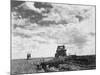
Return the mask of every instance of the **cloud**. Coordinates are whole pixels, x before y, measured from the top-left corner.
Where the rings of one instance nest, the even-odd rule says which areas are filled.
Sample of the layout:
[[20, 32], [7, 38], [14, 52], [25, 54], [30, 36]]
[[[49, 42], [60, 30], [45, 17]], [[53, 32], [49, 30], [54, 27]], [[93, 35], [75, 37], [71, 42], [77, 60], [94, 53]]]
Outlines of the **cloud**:
[[26, 1], [23, 1], [11, 0], [11, 8], [17, 7], [18, 6], [24, 3]]
[[88, 33], [92, 36], [93, 36], [97, 35], [93, 32]]
[[83, 48], [86, 44], [88, 40], [87, 35], [88, 34], [85, 34], [79, 30], [75, 27], [77, 25], [72, 25], [74, 26], [68, 26], [70, 27], [67, 26], [63, 28], [63, 26], [61, 29], [61, 26], [57, 26], [45, 28], [44, 27], [45, 31], [42, 31], [32, 35], [35, 36], [40, 36], [40, 37], [45, 39], [46, 40], [48, 41], [46, 42], [51, 42], [48, 40], [52, 39], [54, 41], [51, 41], [57, 44], [63, 44], [68, 45], [66, 44], [75, 45], [79, 48]]
[[37, 23], [41, 26], [45, 26], [56, 25], [56, 22], [54, 21], [40, 21]]
[[[91, 14], [90, 10], [91, 12], [91, 8], [90, 7], [82, 9], [83, 8], [78, 8], [79, 6], [76, 7], [77, 8], [79, 9], [75, 9], [75, 7], [75, 5], [71, 6], [72, 5], [63, 5], [59, 6], [59, 4], [52, 4], [53, 7], [48, 14], [45, 15], [48, 17], [44, 17], [41, 21], [40, 19], [41, 24], [43, 20], [43, 22], [46, 21], [47, 21], [50, 26], [51, 23], [51, 26], [53, 21], [53, 24], [56, 24], [54, 25], [59, 24], [70, 24], [71, 23], [76, 24], [81, 22], [87, 19], [89, 19], [90, 15], [88, 14]], [[47, 24], [48, 23], [44, 23], [45, 27]]]
[[[47, 17], [42, 15], [45, 11], [45, 13], [49, 11], [50, 9], [50, 4], [46, 3], [41, 3], [40, 1], [38, 6], [38, 2], [25, 2], [20, 5], [18, 6], [15, 7], [17, 8], [13, 7], [11, 8], [15, 11], [12, 12], [16, 12], [18, 15], [15, 16], [20, 16], [20, 18], [26, 18], [30, 19], [31, 22], [33, 23], [33, 22], [37, 22], [37, 21], [42, 19], [43, 17]], [[40, 6], [41, 4], [42, 8], [37, 7]], [[17, 2], [19, 1], [14, 1]], [[12, 4], [13, 4], [13, 3], [12, 2]], [[32, 20], [33, 20], [34, 21], [32, 21]]]
[[[20, 18], [22, 18], [17, 20], [25, 19], [28, 20], [24, 23], [28, 22], [29, 23], [36, 23], [41, 26], [48, 26], [53, 25], [62, 24], [64, 25], [69, 24], [71, 23], [76, 24], [85, 20], [89, 18], [90, 15], [88, 14], [91, 14], [91, 9], [90, 7], [86, 8], [83, 9], [83, 7], [87, 7], [85, 6], [82, 7], [82, 8], [79, 6], [76, 7], [75, 5], [60, 5], [59, 7], [59, 4], [54, 4], [38, 2], [24, 2], [24, 3], [17, 7], [17, 9], [13, 12], [17, 12], [16, 13], [15, 17]], [[43, 13], [47, 11], [48, 11], [50, 12], [47, 13]]]
[[44, 9], [49, 8], [53, 8], [53, 7], [50, 3], [40, 2], [35, 2], [34, 5], [35, 7], [40, 9], [41, 8], [46, 8]]
[[[41, 10], [34, 7], [34, 3], [30, 2], [26, 2], [22, 4], [18, 7], [15, 8], [17, 9], [11, 8], [15, 10], [13, 11], [12, 12], [12, 18], [15, 18], [15, 20], [18, 19], [16, 20], [21, 20], [25, 19], [32, 23], [36, 23], [44, 17], [46, 17], [41, 15], [43, 14], [38, 11], [42, 11]], [[14, 13], [14, 14], [13, 15], [13, 13]]]
[[12, 49], [15, 51], [19, 51], [19, 52], [24, 51], [28, 52], [26, 51], [30, 52], [35, 49], [38, 48], [39, 44], [37, 41], [33, 41], [32, 39], [28, 38], [24, 38], [16, 36], [16, 37], [13, 38], [12, 43]]
[[86, 33], [85, 35], [76, 28], [72, 28], [72, 30], [71, 30], [68, 28], [66, 28], [66, 31], [60, 32], [62, 33], [58, 32], [51, 36], [55, 36], [52, 38], [56, 38], [54, 39], [56, 40], [58, 44], [63, 44], [67, 45], [68, 44], [72, 45], [76, 45], [78, 49], [79, 48], [83, 48], [86, 44], [88, 40], [87, 41], [87, 37]]
[[69, 36], [73, 38], [68, 42], [70, 42], [76, 45], [79, 49], [82, 48], [87, 45], [87, 40], [88, 42], [87, 37], [86, 35], [82, 35], [82, 33], [78, 31], [73, 30], [71, 33], [71, 36]]
[[[83, 6], [68, 5], [58, 4], [47, 4], [39, 2], [26, 2], [22, 4], [16, 7], [17, 8], [12, 11], [12, 35], [13, 39], [12, 40], [13, 48], [13, 52], [17, 53], [21, 54], [20, 55], [25, 53], [30, 52], [34, 55], [32, 56], [44, 56], [43, 51], [47, 52], [48, 53], [44, 55], [54, 55], [56, 48], [59, 44], [63, 44], [65, 45], [68, 50], [70, 50], [69, 53], [72, 54], [75, 52], [77, 55], [82, 54], [80, 55], [87, 54], [93, 54], [95, 50], [94, 44], [95, 44], [94, 36], [95, 36], [95, 25], [93, 14], [94, 12], [93, 7]], [[70, 49], [67, 48], [72, 48]], [[52, 53], [49, 53], [50, 52]], [[86, 53], [87, 52], [89, 53]]]
[[19, 36], [23, 38], [29, 38], [33, 37], [27, 34], [15, 32], [12, 34], [16, 37], [17, 36]]

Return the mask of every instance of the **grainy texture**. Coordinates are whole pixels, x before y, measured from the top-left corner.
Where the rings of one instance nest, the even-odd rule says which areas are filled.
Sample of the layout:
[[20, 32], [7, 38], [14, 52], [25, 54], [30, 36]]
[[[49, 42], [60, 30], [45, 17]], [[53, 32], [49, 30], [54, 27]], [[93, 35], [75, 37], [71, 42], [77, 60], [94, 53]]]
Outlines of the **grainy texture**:
[[[20, 59], [12, 60], [12, 64], [11, 68], [13, 68], [11, 70], [12, 74], [25, 74], [30, 73], [28, 74], [34, 73], [49, 72], [55, 72], [68, 71], [72, 71], [85, 70], [89, 70], [97, 68], [96, 67], [95, 59], [95, 55], [90, 55], [92, 56], [76, 56], [75, 58], [71, 57], [67, 57], [63, 59], [65, 59], [64, 63], [58, 65], [60, 66], [58, 68], [52, 67], [48, 69], [50, 70], [46, 71], [42, 69], [38, 70], [37, 69], [36, 63], [37, 64], [38, 64], [42, 62], [41, 60], [43, 59], [43, 58], [35, 58], [28, 60], [24, 59]], [[48, 58], [44, 58], [44, 60], [44, 62], [48, 62], [48, 60], [50, 64], [51, 63], [55, 62], [56, 64], [56, 60], [58, 62], [61, 60], [55, 59], [52, 57]]]
[[27, 1], [11, 0], [11, 35], [11, 48], [12, 51], [11, 56], [11, 74], [23, 74], [51, 72], [70, 71], [87, 70], [91, 70], [96, 68], [96, 47], [96, 43], [95, 39], [96, 35], [95, 24], [95, 13], [96, 15], [95, 8], [96, 10], [95, 6], [89, 5], [81, 5], [56, 3], [44, 2]]

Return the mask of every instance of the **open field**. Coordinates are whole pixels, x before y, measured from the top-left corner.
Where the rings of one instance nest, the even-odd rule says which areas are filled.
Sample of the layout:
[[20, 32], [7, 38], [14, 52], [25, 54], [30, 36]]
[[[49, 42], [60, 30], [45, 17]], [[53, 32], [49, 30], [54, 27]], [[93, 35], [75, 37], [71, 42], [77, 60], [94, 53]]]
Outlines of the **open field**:
[[[43, 72], [47, 72], [62, 71], [69, 71], [84, 70], [89, 70], [97, 68], [96, 67], [96, 63], [95, 59], [96, 61], [96, 56], [94, 55], [90, 55], [92, 56], [69, 56], [65, 58], [64, 59], [64, 63], [58, 65], [60, 66], [57, 68], [53, 67], [49, 69], [55, 70], [53, 71], [46, 71], [42, 69], [38, 70], [36, 64], [40, 64], [43, 60], [43, 58], [33, 58], [29, 60], [23, 59], [19, 59], [11, 60], [11, 73], [12, 75], [23, 74], [39, 73]], [[56, 58], [50, 57], [48, 58], [44, 58], [44, 62], [49, 62], [58, 64], [57, 63], [58, 62], [60, 62], [58, 59], [56, 63], [56, 61]]]

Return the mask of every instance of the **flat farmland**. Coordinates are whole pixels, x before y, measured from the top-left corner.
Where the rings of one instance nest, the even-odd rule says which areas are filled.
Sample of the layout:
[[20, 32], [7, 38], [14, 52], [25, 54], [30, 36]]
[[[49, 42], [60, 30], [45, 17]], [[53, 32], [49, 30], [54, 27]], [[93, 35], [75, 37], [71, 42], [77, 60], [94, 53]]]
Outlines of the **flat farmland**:
[[[29, 60], [25, 59], [15, 59], [11, 60], [11, 74], [14, 75], [23, 74], [27, 74], [38, 73], [51, 72], [51, 71], [45, 71], [44, 69], [38, 70], [36, 65], [39, 64], [44, 61], [45, 62], [52, 62], [50, 63], [54, 62], [56, 63], [59, 62], [61, 61], [57, 60], [58, 61], [56, 62], [56, 59], [52, 58], [54, 57], [48, 57], [50, 58], [33, 58]], [[53, 68], [54, 71], [52, 71], [53, 73], [55, 70], [59, 72], [64, 71], [72, 71], [85, 70], [89, 70], [96, 69], [96, 60], [95, 62], [96, 58], [93, 54], [92, 56], [76, 56], [72, 57], [74, 56], [70, 56], [66, 58], [65, 59], [64, 64], [59, 64], [60, 67], [56, 68]]]
[[[29, 60], [25, 59], [17, 59], [11, 60], [11, 74], [23, 74], [36, 73], [40, 71], [37, 71], [36, 67], [37, 68], [35, 64], [39, 64], [42, 60], [42, 58], [34, 58]], [[49, 60], [53, 58], [45, 58], [44, 61], [48, 61]], [[39, 72], [45, 72], [43, 70]]]

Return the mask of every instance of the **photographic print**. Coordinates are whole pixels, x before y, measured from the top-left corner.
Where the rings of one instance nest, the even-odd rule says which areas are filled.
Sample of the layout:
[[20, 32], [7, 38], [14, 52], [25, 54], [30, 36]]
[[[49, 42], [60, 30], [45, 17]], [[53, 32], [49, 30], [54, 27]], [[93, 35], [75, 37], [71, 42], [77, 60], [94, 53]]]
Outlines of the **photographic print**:
[[96, 13], [96, 9], [95, 5], [88, 5], [74, 4], [60, 3], [44, 2], [28, 1], [11, 0], [11, 48], [11, 75], [27, 74], [42, 73], [71, 71], [88, 70], [92, 70], [96, 69], [96, 48], [95, 44], [96, 36], [96, 31], [95, 27], [96, 27], [95, 21], [96, 21], [95, 17]]

